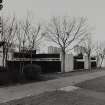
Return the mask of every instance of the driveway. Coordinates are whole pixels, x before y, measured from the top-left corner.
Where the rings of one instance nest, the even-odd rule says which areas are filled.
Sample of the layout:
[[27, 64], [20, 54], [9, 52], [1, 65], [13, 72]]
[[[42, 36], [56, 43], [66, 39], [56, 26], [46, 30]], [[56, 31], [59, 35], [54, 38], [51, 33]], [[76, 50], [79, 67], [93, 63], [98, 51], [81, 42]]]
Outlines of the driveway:
[[63, 77], [58, 79], [52, 80], [41, 82], [27, 84], [21, 85], [12, 86], [8, 87], [0, 88], [0, 103], [2, 103], [7, 102], [11, 100], [18, 99], [28, 96], [34, 95], [38, 95], [39, 94], [47, 91], [51, 91], [64, 87], [76, 84], [77, 83], [87, 80], [93, 79], [98, 77], [105, 76], [105, 71], [103, 71], [105, 70], [101, 71], [85, 74], [79, 75], [67, 77]]

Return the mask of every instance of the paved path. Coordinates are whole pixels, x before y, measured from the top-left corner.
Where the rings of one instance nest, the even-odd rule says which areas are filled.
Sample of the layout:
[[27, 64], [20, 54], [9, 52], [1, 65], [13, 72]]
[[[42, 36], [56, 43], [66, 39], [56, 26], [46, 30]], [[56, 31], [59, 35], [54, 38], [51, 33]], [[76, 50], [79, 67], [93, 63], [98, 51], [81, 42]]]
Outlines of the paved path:
[[105, 76], [105, 71], [100, 71], [98, 72], [97, 72], [85, 74], [67, 77], [63, 77], [59, 79], [52, 80], [41, 82], [33, 83], [22, 85], [11, 86], [11, 87], [0, 88], [0, 103], [6, 102], [12, 100], [22, 98], [28, 96], [34, 95], [38, 95], [39, 94], [47, 91], [51, 91], [57, 89], [68, 86], [73, 85], [76, 83], [77, 83], [87, 80], [93, 79], [98, 77]]

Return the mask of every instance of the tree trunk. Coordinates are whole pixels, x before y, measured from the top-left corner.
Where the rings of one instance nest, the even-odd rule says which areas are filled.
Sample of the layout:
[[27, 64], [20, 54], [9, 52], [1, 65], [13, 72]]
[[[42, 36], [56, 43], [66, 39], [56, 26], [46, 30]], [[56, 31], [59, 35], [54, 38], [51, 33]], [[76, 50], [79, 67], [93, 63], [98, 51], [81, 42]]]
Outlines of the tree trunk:
[[3, 57], [2, 62], [4, 68], [5, 65], [5, 45], [3, 45]]
[[66, 56], [65, 51], [62, 51], [62, 55], [61, 62], [61, 72], [63, 72], [64, 74], [65, 70], [65, 54]]
[[97, 56], [96, 61], [96, 65], [97, 63], [96, 67], [99, 68], [100, 64], [99, 63], [99, 56]]
[[91, 58], [92, 57], [88, 56], [88, 69], [91, 70]]
[[19, 44], [19, 53], [21, 50], [21, 44]]
[[103, 56], [99, 67], [101, 69], [104, 58]]
[[8, 54], [8, 46], [6, 49], [5, 56], [6, 54], [5, 61], [5, 66], [7, 66]]

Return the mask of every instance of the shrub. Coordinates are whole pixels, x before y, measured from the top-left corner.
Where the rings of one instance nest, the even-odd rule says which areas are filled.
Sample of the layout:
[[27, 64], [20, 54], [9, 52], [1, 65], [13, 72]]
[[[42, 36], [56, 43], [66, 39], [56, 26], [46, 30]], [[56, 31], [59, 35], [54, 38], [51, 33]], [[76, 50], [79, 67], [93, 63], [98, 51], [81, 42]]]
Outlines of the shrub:
[[25, 75], [26, 79], [32, 79], [30, 80], [37, 79], [40, 77], [41, 70], [41, 67], [39, 65], [33, 64], [26, 64], [28, 65], [24, 66], [23, 71]]

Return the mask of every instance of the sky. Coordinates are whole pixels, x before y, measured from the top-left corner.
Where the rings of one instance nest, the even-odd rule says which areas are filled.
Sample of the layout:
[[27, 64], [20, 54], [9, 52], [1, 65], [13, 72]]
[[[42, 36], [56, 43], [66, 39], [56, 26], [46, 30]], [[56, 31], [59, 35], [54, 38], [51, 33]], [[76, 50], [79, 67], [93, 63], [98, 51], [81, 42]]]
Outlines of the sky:
[[40, 22], [46, 20], [46, 21], [50, 19], [53, 16], [62, 16], [79, 17], [87, 17], [88, 19], [88, 23], [90, 27], [93, 27], [93, 41], [98, 41], [96, 40], [103, 41], [104, 41], [105, 31], [105, 0], [4, 0], [4, 6], [2, 12], [7, 15], [15, 14], [18, 18], [22, 18], [26, 17], [27, 12], [31, 13], [34, 18], [33, 18], [36, 22]]

